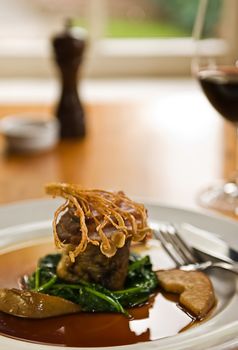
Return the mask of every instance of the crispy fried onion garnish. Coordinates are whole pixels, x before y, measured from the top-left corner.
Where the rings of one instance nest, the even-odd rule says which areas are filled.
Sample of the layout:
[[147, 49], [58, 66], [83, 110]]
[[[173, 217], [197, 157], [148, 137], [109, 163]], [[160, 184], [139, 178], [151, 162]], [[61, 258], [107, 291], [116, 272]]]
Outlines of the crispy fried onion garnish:
[[[69, 184], [53, 183], [46, 186], [46, 193], [54, 196], [59, 196], [66, 199], [66, 203], [60, 206], [55, 213], [53, 223], [53, 230], [56, 247], [63, 250], [68, 253], [71, 262], [74, 262], [76, 257], [87, 248], [88, 243], [96, 245], [100, 245], [100, 249], [103, 254], [109, 258], [116, 254], [117, 248], [123, 247], [128, 236], [134, 241], [139, 241], [143, 240], [150, 229], [147, 225], [147, 217], [146, 210], [142, 204], [136, 203], [125, 196], [124, 192], [110, 192], [102, 190], [84, 190], [77, 185]], [[57, 233], [57, 223], [59, 215], [63, 213], [69, 207], [73, 207], [75, 211], [74, 215], [78, 216], [81, 234], [81, 241], [76, 247], [61, 241]], [[88, 234], [88, 230], [85, 219], [92, 219], [96, 226], [96, 231], [98, 235], [97, 239], [91, 239]], [[115, 231], [108, 237], [105, 232], [105, 227], [115, 227]]]

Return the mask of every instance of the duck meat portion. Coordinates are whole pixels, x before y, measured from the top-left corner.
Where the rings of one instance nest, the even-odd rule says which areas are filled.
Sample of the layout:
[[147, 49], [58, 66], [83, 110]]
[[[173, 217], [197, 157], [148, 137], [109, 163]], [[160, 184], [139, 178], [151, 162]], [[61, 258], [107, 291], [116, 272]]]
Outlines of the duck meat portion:
[[61, 196], [67, 201], [56, 210], [53, 224], [53, 228], [56, 247], [62, 252], [62, 257], [57, 268], [57, 273], [59, 277], [67, 281], [74, 282], [81, 280], [98, 283], [111, 290], [115, 290], [122, 289], [127, 275], [131, 241], [142, 241], [150, 231], [147, 222], [147, 211], [143, 205], [135, 202], [127, 197], [122, 191], [116, 192], [112, 192], [101, 190], [85, 190], [76, 185], [64, 184], [51, 184], [46, 187], [46, 192], [54, 196]]
[[[76, 282], [81, 279], [87, 282], [93, 282], [98, 283], [111, 290], [117, 290], [122, 289], [127, 275], [131, 238], [128, 237], [123, 247], [119, 248], [113, 256], [109, 258], [102, 253], [98, 246], [90, 243], [88, 244], [86, 249], [76, 257], [74, 262], [72, 262], [67, 254], [63, 254], [62, 258], [57, 268], [57, 274], [63, 279], [72, 282]], [[60, 239], [69, 244], [75, 246], [80, 242], [81, 236], [78, 218], [74, 214], [74, 210], [71, 208], [62, 216], [57, 225], [57, 231]], [[108, 228], [107, 234], [109, 237], [110, 231]], [[93, 231], [91, 231], [91, 236], [93, 235]], [[88, 223], [88, 227], [90, 227], [90, 223]]]

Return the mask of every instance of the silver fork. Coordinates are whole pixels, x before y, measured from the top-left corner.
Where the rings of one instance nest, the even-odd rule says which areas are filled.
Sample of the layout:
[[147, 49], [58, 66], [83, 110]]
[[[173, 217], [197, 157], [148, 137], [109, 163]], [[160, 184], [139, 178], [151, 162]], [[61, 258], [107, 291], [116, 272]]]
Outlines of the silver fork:
[[226, 270], [234, 273], [238, 275], [238, 264], [232, 264], [220, 261], [216, 262], [208, 261], [203, 262], [198, 259], [195, 254], [192, 248], [188, 246], [183, 239], [182, 239], [174, 225], [170, 224], [160, 226], [159, 230], [155, 229], [153, 230], [155, 238], [159, 239], [163, 247], [175, 263], [177, 267], [183, 270], [188, 271], [202, 271], [213, 268], [218, 268]]

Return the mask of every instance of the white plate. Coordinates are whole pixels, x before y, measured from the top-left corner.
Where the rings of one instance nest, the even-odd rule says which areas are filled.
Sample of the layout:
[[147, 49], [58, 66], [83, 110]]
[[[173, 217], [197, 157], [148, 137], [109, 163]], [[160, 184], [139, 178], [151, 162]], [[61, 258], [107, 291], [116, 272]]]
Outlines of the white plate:
[[[214, 315], [207, 321], [178, 335], [150, 342], [117, 347], [124, 350], [135, 350], [154, 349], [165, 350], [174, 349], [178, 350], [193, 349], [231, 349], [237, 348], [238, 344], [238, 304], [237, 281], [236, 277], [227, 273], [218, 271], [211, 274], [217, 297], [219, 301]], [[50, 200], [40, 200], [17, 203], [0, 207], [0, 248], [4, 249], [17, 243], [51, 235], [51, 224], [54, 211], [62, 201], [49, 199]], [[199, 228], [214, 232], [234, 247], [238, 249], [238, 224], [235, 222], [222, 217], [206, 215], [176, 208], [172, 208], [151, 204], [145, 204], [148, 209], [150, 219], [154, 221], [166, 221], [173, 222], [178, 224], [189, 223]], [[28, 349], [35, 350], [43, 348], [47, 350], [61, 350], [62, 347], [43, 345], [14, 340], [6, 337], [0, 336], [0, 350], [11, 349], [17, 350]], [[115, 347], [108, 347], [104, 350], [115, 350]], [[99, 348], [80, 348], [93, 350]]]

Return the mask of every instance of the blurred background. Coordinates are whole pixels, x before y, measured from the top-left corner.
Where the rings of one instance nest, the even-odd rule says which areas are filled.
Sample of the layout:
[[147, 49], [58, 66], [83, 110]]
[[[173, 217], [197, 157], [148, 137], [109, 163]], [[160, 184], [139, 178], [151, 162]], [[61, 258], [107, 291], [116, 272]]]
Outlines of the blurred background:
[[[191, 36], [198, 5], [198, 0], [70, 0], [10, 0], [0, 2], [0, 100], [9, 100], [8, 89], [12, 89], [10, 94], [20, 100], [29, 92], [28, 98], [50, 99], [55, 97], [54, 79], [56, 76], [52, 60], [51, 38], [62, 30], [67, 18], [73, 18], [74, 25], [84, 27], [88, 32], [88, 45], [83, 67], [82, 76], [89, 79], [122, 78], [133, 78], [153, 79], [161, 77], [191, 77], [191, 59], [194, 53], [194, 46]], [[209, 35], [216, 30], [223, 30], [226, 26], [226, 21], [229, 21], [229, 29], [232, 24], [232, 16], [226, 15], [219, 28], [215, 27], [216, 18], [221, 13], [221, 8], [216, 1], [206, 29]], [[98, 91], [98, 84], [83, 86], [83, 92], [88, 98], [88, 89], [97, 96], [104, 96], [105, 85], [101, 84], [102, 92]], [[228, 11], [232, 14], [237, 6], [234, 1], [228, 1], [230, 5]], [[25, 89], [19, 89], [18, 81], [20, 79], [20, 87], [25, 79]], [[38, 87], [31, 84], [32, 79], [38, 79]], [[109, 91], [112, 93], [111, 84]]]
[[[134, 195], [140, 194], [171, 204], [194, 205], [195, 196], [202, 187], [215, 179], [227, 176], [234, 167], [234, 131], [227, 123], [224, 130], [224, 121], [212, 107], [202, 92], [198, 83], [191, 73], [191, 62], [195, 52], [195, 45], [192, 37], [193, 27], [199, 4], [197, 0], [24, 0], [0, 1], [0, 104], [4, 106], [1, 113], [2, 116], [27, 110], [40, 111], [49, 111], [58, 101], [61, 87], [59, 76], [53, 56], [52, 38], [64, 30], [66, 20], [71, 18], [74, 26], [87, 30], [87, 48], [85, 53], [79, 81], [80, 98], [86, 107], [89, 130], [89, 135], [84, 144], [78, 145], [71, 163], [65, 158], [66, 165], [53, 168], [53, 164], [58, 164], [64, 156], [64, 147], [69, 147], [60, 144], [54, 153], [42, 156], [42, 177], [34, 188], [39, 188], [50, 179], [55, 179], [80, 182], [84, 185], [92, 187], [122, 188]], [[238, 0], [226, 0], [223, 7], [220, 0], [210, 0], [209, 5], [212, 9], [206, 23], [207, 44], [203, 55], [223, 57], [237, 52]], [[0, 181], [7, 192], [7, 185], [15, 175], [11, 160], [3, 158], [2, 163], [8, 169]], [[106, 170], [107, 165], [113, 161], [112, 144], [118, 155], [118, 160], [114, 167], [116, 176], [114, 180]], [[74, 170], [74, 160], [76, 156], [84, 162], [85, 182], [80, 168], [76, 177]], [[25, 194], [25, 183], [22, 178], [22, 190], [20, 198], [39, 196], [39, 192]], [[99, 165], [97, 151], [101, 142], [104, 161]], [[19, 158], [14, 159], [22, 171], [26, 169], [24, 161]], [[233, 50], [226, 52], [223, 37]], [[71, 167], [73, 176], [65, 175], [64, 170]], [[129, 169], [134, 169], [133, 178], [127, 175]], [[44, 167], [48, 160], [50, 171], [46, 173]], [[130, 147], [121, 148], [122, 142], [126, 142]], [[141, 183], [135, 176], [141, 173]], [[33, 178], [31, 173], [30, 180], [37, 182], [37, 178]], [[90, 170], [99, 167], [98, 173]], [[15, 191], [10, 198], [15, 199]], [[63, 174], [59, 174], [58, 168], [62, 170]], [[128, 162], [124, 160], [127, 153]], [[71, 145], [68, 151], [72, 154]], [[91, 178], [87, 178], [89, 170]], [[104, 138], [99, 137], [102, 133]]]
[[[146, 76], [185, 75], [190, 75], [190, 61], [193, 51], [191, 36], [198, 5], [198, 0], [63, 0], [11, 0], [0, 2], [0, 77], [52, 77], [53, 73], [50, 61], [51, 54], [50, 39], [53, 35], [62, 29], [66, 18], [74, 18], [74, 26], [82, 26], [88, 30], [89, 43], [84, 69], [86, 77]], [[214, 24], [221, 8], [215, 2], [214, 10], [208, 21], [208, 35], [215, 31]]]

